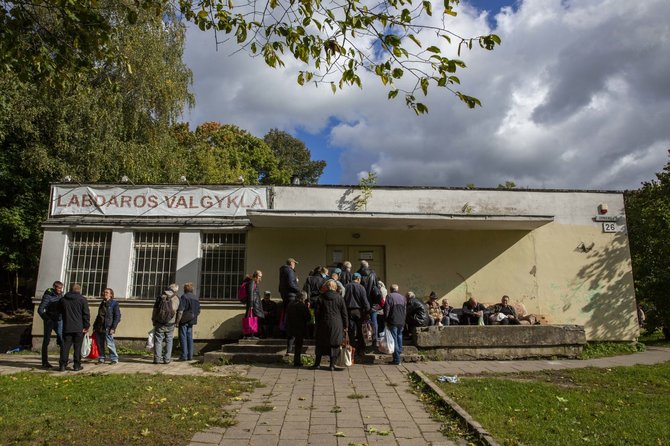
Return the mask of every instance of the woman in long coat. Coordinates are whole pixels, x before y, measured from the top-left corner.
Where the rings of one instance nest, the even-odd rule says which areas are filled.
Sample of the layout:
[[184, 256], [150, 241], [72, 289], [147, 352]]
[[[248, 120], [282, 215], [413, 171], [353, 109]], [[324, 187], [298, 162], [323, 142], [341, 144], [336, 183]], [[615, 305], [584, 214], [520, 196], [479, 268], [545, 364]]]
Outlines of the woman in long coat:
[[[264, 314], [261, 302], [259, 284], [262, 279], [262, 271], [258, 270], [253, 273], [253, 276], [247, 276], [244, 280], [249, 282], [246, 289], [247, 293], [245, 315], [248, 315], [251, 311], [251, 316], [254, 316], [258, 318], [264, 318]], [[245, 336], [252, 339], [256, 339], [256, 333]]]
[[335, 363], [345, 334], [348, 329], [348, 319], [347, 312], [344, 300], [341, 294], [337, 292], [337, 283], [333, 280], [328, 280], [325, 285], [326, 290], [319, 298], [315, 313], [316, 325], [316, 354], [314, 368], [319, 368], [322, 356], [327, 354], [330, 358], [330, 371], [335, 370]]

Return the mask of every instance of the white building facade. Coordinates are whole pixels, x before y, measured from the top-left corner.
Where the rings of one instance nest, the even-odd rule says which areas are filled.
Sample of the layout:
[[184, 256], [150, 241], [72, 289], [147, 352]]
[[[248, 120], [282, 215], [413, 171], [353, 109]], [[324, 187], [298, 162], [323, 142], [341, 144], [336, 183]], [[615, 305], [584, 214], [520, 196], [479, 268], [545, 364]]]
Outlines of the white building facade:
[[[525, 306], [530, 313], [543, 315], [552, 323], [584, 325], [589, 340], [635, 340], [639, 334], [622, 193], [614, 192], [446, 189], [436, 188], [374, 187], [369, 197], [356, 186], [195, 186], [157, 185], [150, 186], [54, 184], [49, 215], [45, 227], [35, 303], [55, 280], [82, 283], [83, 293], [94, 302], [105, 287], [113, 288], [123, 315], [117, 338], [142, 339], [151, 328], [151, 311], [154, 299], [168, 283], [194, 282], [203, 311], [193, 337], [204, 342], [240, 337], [243, 308], [236, 299], [237, 288], [244, 274], [260, 269], [264, 273], [262, 289], [271, 291], [278, 300], [278, 268], [291, 256], [299, 261], [297, 272], [301, 282], [316, 265], [333, 266], [348, 259], [356, 268], [359, 260], [367, 260], [386, 283], [398, 283], [402, 292], [412, 290], [419, 296], [427, 296], [432, 290], [458, 308], [470, 295], [485, 303], [497, 303], [504, 294]], [[32, 334], [41, 337], [42, 323], [35, 323]]]

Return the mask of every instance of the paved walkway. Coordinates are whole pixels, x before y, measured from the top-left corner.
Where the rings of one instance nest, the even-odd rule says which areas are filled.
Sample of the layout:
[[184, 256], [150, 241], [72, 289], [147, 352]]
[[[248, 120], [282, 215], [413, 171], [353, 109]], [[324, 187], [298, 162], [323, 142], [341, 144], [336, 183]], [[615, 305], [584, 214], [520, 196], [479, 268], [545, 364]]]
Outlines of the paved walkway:
[[[422, 404], [410, 390], [406, 374], [417, 369], [430, 374], [461, 375], [487, 373], [500, 373], [588, 367], [607, 368], [640, 364], [652, 364], [670, 361], [670, 348], [651, 348], [645, 352], [622, 356], [589, 360], [465, 361], [446, 361], [405, 364], [401, 366], [381, 365], [358, 365], [343, 371], [335, 372], [284, 367], [223, 366], [213, 373], [183, 362], [173, 362], [169, 365], [153, 365], [150, 358], [124, 358], [115, 366], [86, 363], [84, 371], [67, 373], [154, 373], [184, 375], [236, 374], [258, 379], [265, 386], [257, 388], [246, 398], [232, 403], [228, 408], [238, 411], [238, 424], [229, 428], [212, 428], [194, 435], [190, 446], [237, 445], [354, 445], [358, 444], [381, 445], [458, 445], [466, 443], [445, 439], [439, 431], [440, 424], [430, 419]], [[0, 355], [0, 374], [8, 374], [39, 369], [40, 360], [38, 355]], [[273, 410], [266, 412], [253, 411], [254, 406], [271, 406]]]

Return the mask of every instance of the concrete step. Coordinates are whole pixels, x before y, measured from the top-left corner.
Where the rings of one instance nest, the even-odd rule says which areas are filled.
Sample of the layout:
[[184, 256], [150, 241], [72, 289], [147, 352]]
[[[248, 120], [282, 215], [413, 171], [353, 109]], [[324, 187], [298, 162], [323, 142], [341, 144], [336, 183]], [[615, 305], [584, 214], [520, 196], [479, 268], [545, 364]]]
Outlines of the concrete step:
[[[278, 351], [263, 351], [264, 346], [258, 346], [260, 350], [253, 348], [242, 349], [237, 347], [231, 350], [226, 350], [218, 352], [208, 352], [204, 354], [204, 363], [229, 364], [264, 364], [289, 363], [293, 360], [293, 355], [285, 355], [285, 347]], [[382, 354], [374, 352], [355, 357], [356, 364], [384, 364], [391, 361], [391, 355]], [[401, 358], [402, 362], [420, 362], [422, 358], [415, 347], [409, 346], [404, 348]], [[314, 346], [307, 346], [303, 348], [303, 356], [307, 356], [314, 359], [315, 355], [315, 350]], [[328, 357], [323, 357], [322, 361], [328, 362]]]

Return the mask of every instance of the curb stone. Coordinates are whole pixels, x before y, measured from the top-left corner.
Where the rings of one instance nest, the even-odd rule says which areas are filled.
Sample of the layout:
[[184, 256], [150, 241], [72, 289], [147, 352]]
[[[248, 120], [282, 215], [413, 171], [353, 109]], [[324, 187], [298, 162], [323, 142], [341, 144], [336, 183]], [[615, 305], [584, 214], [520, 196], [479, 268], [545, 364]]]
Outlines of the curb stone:
[[418, 370], [413, 373], [425, 384], [444, 401], [447, 405], [451, 407], [459, 418], [466, 423], [469, 428], [474, 431], [483, 442], [489, 446], [501, 446], [492, 436], [489, 432], [485, 430], [481, 424], [477, 422], [474, 418], [452, 399], [448, 396], [431, 380], [421, 371]]

